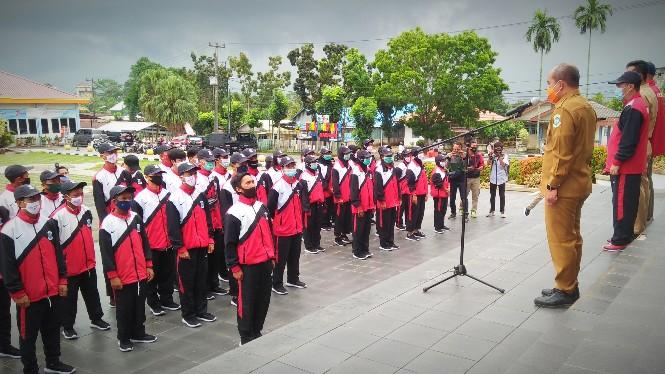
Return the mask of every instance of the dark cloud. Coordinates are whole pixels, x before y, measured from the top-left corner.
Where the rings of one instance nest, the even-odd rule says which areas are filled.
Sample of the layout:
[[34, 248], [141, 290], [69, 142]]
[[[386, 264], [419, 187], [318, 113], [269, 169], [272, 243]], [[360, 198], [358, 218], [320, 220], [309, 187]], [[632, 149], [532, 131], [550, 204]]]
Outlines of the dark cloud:
[[[21, 0], [3, 4], [3, 21], [0, 25], [0, 43], [3, 47], [0, 68], [69, 90], [87, 77], [107, 77], [122, 81], [126, 79], [130, 65], [143, 55], [168, 66], [190, 66], [190, 52], [212, 54], [208, 41], [227, 42], [221, 56], [236, 55], [242, 50], [249, 55], [256, 70], [265, 69], [268, 56], [278, 54], [284, 56], [300, 42], [344, 42], [359, 49], [371, 58], [376, 50], [386, 46], [386, 39], [418, 25], [428, 32], [448, 32], [471, 28], [518, 23], [529, 20], [537, 8], [546, 8], [554, 16], [570, 15], [581, 1], [503, 1], [459, 0], [445, 1], [423, 0], [328, 1], [296, 0], [267, 1], [85, 0]], [[665, 51], [658, 45], [665, 31], [660, 15], [665, 11], [665, 2], [653, 1], [606, 0], [619, 9], [608, 21], [608, 32], [593, 34], [591, 82], [607, 81], [622, 70], [626, 61], [636, 58], [650, 59], [660, 66], [665, 65]], [[488, 38], [499, 55], [497, 63], [510, 87], [509, 98], [533, 97], [538, 87], [539, 56], [524, 39], [527, 24], [516, 25], [477, 31]], [[587, 36], [579, 34], [570, 18], [561, 19], [562, 39], [544, 59], [545, 70], [561, 61], [574, 63], [586, 72]], [[592, 91], [609, 90], [609, 85], [592, 85]], [[652, 6], [626, 9], [645, 2]]]

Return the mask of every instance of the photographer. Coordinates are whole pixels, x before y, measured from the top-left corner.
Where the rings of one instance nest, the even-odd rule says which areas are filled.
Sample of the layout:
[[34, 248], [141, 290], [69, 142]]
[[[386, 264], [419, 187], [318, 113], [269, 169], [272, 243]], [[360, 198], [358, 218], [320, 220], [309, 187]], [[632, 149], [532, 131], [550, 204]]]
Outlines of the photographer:
[[[485, 165], [483, 153], [477, 152], [477, 142], [474, 140], [470, 142], [466, 142], [467, 150], [465, 162], [467, 172], [466, 185], [466, 192], [467, 196], [470, 191], [472, 195], [472, 201], [471, 218], [477, 218], [477, 209], [480, 190], [480, 174]], [[466, 215], [466, 206], [464, 209]]]
[[466, 194], [466, 184], [464, 183], [464, 157], [465, 153], [462, 149], [462, 143], [454, 143], [452, 152], [447, 155], [449, 159], [448, 164], [450, 187], [450, 203], [451, 213], [449, 217], [451, 219], [456, 219], [456, 198], [457, 192], [459, 189], [460, 199], [464, 202], [463, 207], [464, 218], [468, 220], [468, 203], [465, 198]]
[[493, 144], [493, 153], [489, 154], [490, 170], [490, 211], [487, 217], [493, 217], [495, 214], [495, 202], [497, 186], [499, 191], [500, 209], [501, 217], [506, 219], [505, 208], [505, 186], [508, 180], [508, 172], [509, 160], [508, 155], [503, 152], [503, 145], [500, 141]]

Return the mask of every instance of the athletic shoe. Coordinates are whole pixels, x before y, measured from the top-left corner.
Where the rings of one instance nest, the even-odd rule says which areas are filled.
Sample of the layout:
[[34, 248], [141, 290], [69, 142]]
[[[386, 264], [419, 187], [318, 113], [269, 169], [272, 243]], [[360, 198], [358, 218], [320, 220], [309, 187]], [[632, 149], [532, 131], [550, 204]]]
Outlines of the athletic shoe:
[[111, 308], [115, 308], [116, 307], [116, 303], [114, 298], [109, 298], [109, 305]]
[[456, 219], [456, 214], [450, 214], [448, 218], [451, 219]]
[[290, 287], [292, 287], [302, 289], [307, 288], [307, 284], [299, 280], [297, 281], [292, 283], [288, 282], [285, 283], [285, 286]]
[[118, 341], [119, 350], [122, 352], [128, 352], [133, 351], [134, 347], [133, 343], [131, 341], [127, 341], [123, 342], [122, 341]]
[[417, 231], [413, 234], [416, 236], [420, 238], [425, 238], [426, 236], [425, 234], [420, 231]]
[[143, 334], [143, 336], [131, 338], [129, 342], [136, 343], [147, 343], [145, 344], [152, 343], [156, 341], [157, 341], [157, 337], [149, 334]]
[[218, 279], [223, 282], [228, 283], [229, 281], [229, 279], [224, 277], [220, 275], [218, 275]]
[[180, 305], [172, 301], [168, 302], [162, 302], [161, 306], [163, 307], [161, 308], [171, 311], [176, 311], [180, 309], [181, 307]]
[[419, 237], [414, 235], [415, 234], [408, 234], [406, 237], [407, 240], [415, 241], [419, 241], [420, 239]]
[[377, 231], [375, 234], [376, 237], [380, 237], [379, 233]]
[[392, 246], [384, 247], [380, 246], [379, 249], [385, 251], [391, 251], [395, 248], [390, 247]]
[[46, 365], [45, 369], [45, 373], [71, 374], [76, 372], [75, 368], [69, 365], [63, 363], [58, 360], [57, 362], [54, 362]]
[[219, 295], [221, 296], [226, 295], [230, 292], [228, 290], [218, 286], [211, 288], [210, 292], [215, 295]]
[[174, 291], [175, 293], [179, 293], [179, 288], [175, 287], [174, 286]]
[[407, 228], [403, 225], [396, 225], [396, 229], [400, 231], [405, 231], [406, 229]]
[[153, 306], [148, 305], [149, 308], [151, 312], [154, 316], [161, 316], [166, 314], [166, 311], [160, 306], [159, 305]]
[[305, 248], [304, 251], [309, 254], [318, 254], [319, 251], [315, 248], [311, 249]]
[[501, 213], [501, 218], [507, 218], [507, 217], [506, 213], [501, 212], [503, 213]]
[[485, 216], [488, 217], [493, 217], [495, 216], [495, 212], [492, 211], [490, 212]]
[[206, 295], [206, 299], [209, 300], [214, 300], [216, 298], [214, 294], [212, 292], [208, 292]]
[[21, 357], [20, 350], [10, 345], [1, 349], [0, 350], [0, 357], [3, 357], [15, 359], [20, 359]]
[[471, 212], [471, 218], [477, 218], [477, 214], [475, 209], [472, 209]]
[[367, 253], [368, 257], [371, 257], [369, 258], [373, 257], [373, 254], [371, 252], [369, 252]]
[[620, 252], [624, 250], [627, 246], [623, 245], [615, 245], [610, 243], [604, 246], [603, 245], [603, 250], [607, 252]]
[[529, 216], [530, 215], [530, 211], [532, 211], [527, 207], [525, 207], [524, 210], [524, 214], [525, 216]]
[[448, 231], [452, 230], [448, 227], [444, 225], [443, 228], [443, 230]]
[[369, 254], [362, 254], [358, 255], [354, 253], [353, 256], [353, 258], [361, 260], [366, 260], [370, 257]]
[[436, 234], [444, 234], [445, 232], [445, 230], [441, 229], [436, 229], [434, 230]]
[[231, 305], [235, 306], [236, 308], [238, 305], [238, 298], [236, 296], [232, 296], [230, 301]]
[[335, 238], [334, 243], [338, 246], [345, 246], [347, 244], [342, 238], [338, 237], [339, 238]]
[[209, 322], [213, 322], [217, 320], [217, 317], [211, 313], [205, 312], [204, 313], [198, 314], [196, 318], [202, 321]]
[[392, 249], [399, 249], [400, 247], [394, 243], [392, 243], [391, 246]]
[[65, 339], [70, 340], [74, 340], [79, 338], [79, 336], [76, 331], [72, 328], [73, 329], [63, 329], [62, 334]]
[[347, 244], [352, 244], [352, 240], [347, 237], [349, 236], [344, 235], [341, 239]]
[[109, 323], [105, 321], [100, 318], [100, 319], [95, 320], [91, 321], [90, 326], [91, 327], [97, 329], [101, 331], [106, 331], [111, 329], [111, 327]]
[[182, 322], [188, 327], [193, 328], [197, 328], [201, 326], [201, 323], [195, 318], [190, 318], [182, 318]]
[[288, 291], [282, 286], [273, 286], [272, 289], [273, 292], [279, 295], [287, 295], [288, 293]]
[[325, 231], [331, 231], [332, 229], [332, 227], [330, 226], [325, 226], [320, 228], [322, 229], [320, 230]]
[[320, 247], [318, 247], [315, 249], [319, 252], [324, 252], [327, 250], [324, 248], [319, 246]]

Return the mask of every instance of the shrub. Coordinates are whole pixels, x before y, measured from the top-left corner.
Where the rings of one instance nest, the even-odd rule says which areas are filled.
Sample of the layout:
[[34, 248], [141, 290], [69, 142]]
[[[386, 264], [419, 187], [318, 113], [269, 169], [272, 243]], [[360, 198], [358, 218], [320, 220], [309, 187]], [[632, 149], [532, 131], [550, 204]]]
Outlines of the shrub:
[[426, 141], [423, 139], [421, 139], [417, 141], [416, 144], [419, 147], [425, 147], [426, 145]]
[[654, 157], [653, 166], [653, 173], [661, 174], [665, 174], [665, 156], [660, 156]]
[[10, 145], [14, 143], [14, 136], [8, 129], [6, 120], [2, 119], [0, 119], [0, 148], [8, 147]]
[[521, 171], [521, 164], [519, 160], [513, 160], [510, 165], [509, 172], [509, 180], [519, 184], [520, 175]]
[[607, 150], [605, 146], [596, 146], [594, 148], [591, 163], [592, 175], [592, 179], [595, 174], [601, 174], [604, 168], [607, 156]]
[[428, 180], [429, 181], [432, 173], [435, 168], [435, 163], [430, 161], [426, 162], [423, 163], [425, 170]]
[[528, 178], [531, 183], [533, 182], [529, 177], [533, 175], [538, 173], [542, 173], [542, 156], [536, 157], [530, 157], [519, 161], [519, 171], [516, 177], [515, 182], [519, 184], [525, 185]]

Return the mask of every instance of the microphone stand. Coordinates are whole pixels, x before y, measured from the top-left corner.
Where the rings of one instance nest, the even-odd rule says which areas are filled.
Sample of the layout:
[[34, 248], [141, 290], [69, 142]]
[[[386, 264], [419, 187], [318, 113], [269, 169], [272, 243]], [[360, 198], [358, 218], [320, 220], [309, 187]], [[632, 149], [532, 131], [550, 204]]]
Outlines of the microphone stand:
[[[495, 286], [468, 273], [464, 261], [465, 242], [466, 222], [466, 216], [468, 209], [468, 191], [466, 191], [467, 169], [466, 164], [462, 174], [462, 184], [465, 188], [465, 193], [462, 197], [462, 204], [465, 208], [464, 215], [462, 218], [462, 227], [460, 241], [460, 263], [447, 272], [453, 271], [453, 274], [422, 289], [425, 292], [451, 279], [461, 276], [466, 276], [476, 281], [494, 289], [501, 293], [505, 293], [505, 289]], [[504, 119], [469, 131], [463, 134], [457, 135], [431, 145], [421, 148], [424, 150], [443, 144], [462, 137], [469, 137], [483, 129], [498, 125], [519, 117], [524, 109], [514, 113]], [[468, 158], [468, 146], [466, 152]]]

